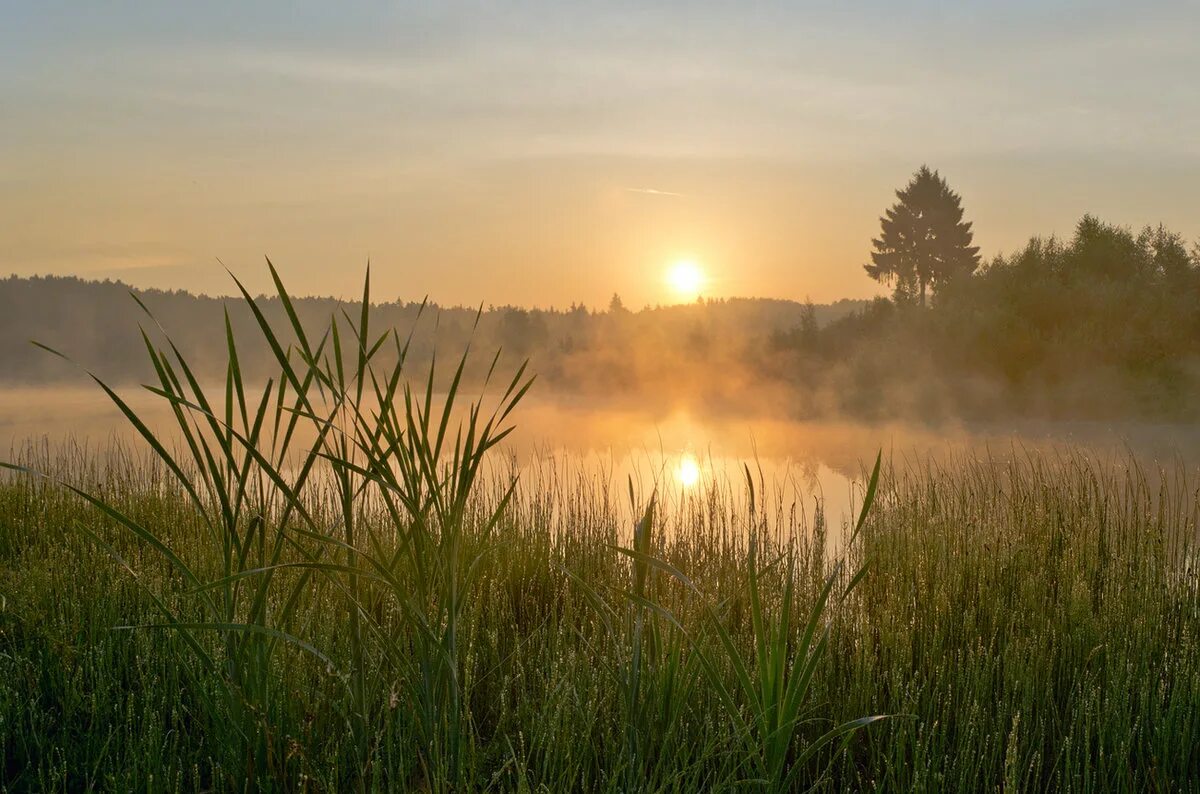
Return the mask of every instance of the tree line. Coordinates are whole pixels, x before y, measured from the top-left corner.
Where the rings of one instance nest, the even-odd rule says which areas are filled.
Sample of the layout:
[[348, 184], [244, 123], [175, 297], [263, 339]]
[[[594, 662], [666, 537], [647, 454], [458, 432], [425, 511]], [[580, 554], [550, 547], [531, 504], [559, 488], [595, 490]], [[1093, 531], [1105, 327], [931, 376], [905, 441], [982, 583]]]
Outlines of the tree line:
[[[884, 214], [864, 271], [893, 291], [889, 298], [821, 305], [774, 299], [730, 299], [630, 310], [615, 294], [606, 308], [441, 307], [405, 299], [377, 304], [376, 316], [406, 341], [415, 372], [422, 372], [438, 351], [452, 354], [468, 343], [495, 351], [513, 366], [528, 357], [544, 392], [656, 408], [682, 405], [809, 417], [840, 415], [872, 419], [919, 419], [1021, 417], [1194, 419], [1199, 413], [1191, 396], [1200, 384], [1200, 250], [1161, 225], [1136, 231], [1085, 215], [1067, 239], [1034, 237], [1018, 251], [982, 261], [960, 198], [938, 172], [922, 166]], [[124, 284], [55, 277], [0, 279], [0, 382], [26, 384], [80, 382], [78, 370], [28, 343], [31, 339], [52, 346], [116, 383], [149, 379], [138, 326], [154, 338], [160, 321], [206, 378], [220, 378], [226, 311], [235, 333], [255, 322], [240, 301], [151, 289], [136, 292], [158, 320], [143, 315]], [[295, 303], [304, 326], [323, 327], [330, 314], [353, 310], [349, 304], [329, 298], [303, 298]], [[266, 348], [238, 351], [246, 373], [266, 372], [273, 358]], [[259, 297], [264, 314], [283, 320], [283, 308], [275, 298]], [[467, 376], [482, 381], [487, 368]]]
[[800, 325], [781, 344], [804, 381], [823, 380], [836, 397], [831, 408], [858, 414], [979, 417], [1023, 415], [1051, 418], [1193, 418], [1197, 412], [1191, 396], [1200, 384], [1200, 248], [1162, 225], [1135, 231], [1085, 214], [1069, 239], [1034, 237], [1020, 250], [982, 262], [959, 198], [937, 172], [922, 166], [885, 214], [865, 272], [893, 289], [893, 294], [818, 329]]
[[[825, 324], [859, 309], [867, 302], [847, 300], [821, 306], [776, 299], [710, 299], [689, 304], [628, 309], [616, 295], [607, 308], [598, 310], [577, 304], [564, 308], [529, 308], [512, 306], [460, 307], [406, 300], [377, 302], [373, 312], [381, 326], [394, 329], [415, 374], [425, 372], [435, 355], [448, 362], [469, 343], [481, 350], [500, 351], [501, 365], [514, 367], [528, 357], [539, 380], [538, 391], [639, 404], [744, 404], [745, 382], [759, 371], [771, 336], [814, 320]], [[86, 281], [71, 277], [0, 278], [0, 383], [15, 385], [86, 383], [78, 368], [29, 343], [33, 340], [51, 347], [115, 383], [130, 385], [152, 378], [139, 329], [143, 328], [155, 343], [160, 322], [203, 378], [224, 378], [225, 312], [236, 335], [252, 339], [255, 320], [241, 300], [200, 296], [181, 291], [135, 290], [117, 281]], [[330, 314], [357, 313], [352, 303], [325, 298], [293, 298], [302, 325], [315, 333], [327, 325]], [[241, 367], [249, 377], [269, 372], [275, 357], [264, 344], [250, 344], [238, 351]], [[264, 315], [286, 326], [285, 310], [276, 297], [257, 296]], [[481, 383], [491, 360], [478, 356], [479, 371], [466, 374]], [[148, 316], [131, 297], [131, 291], [154, 315]]]

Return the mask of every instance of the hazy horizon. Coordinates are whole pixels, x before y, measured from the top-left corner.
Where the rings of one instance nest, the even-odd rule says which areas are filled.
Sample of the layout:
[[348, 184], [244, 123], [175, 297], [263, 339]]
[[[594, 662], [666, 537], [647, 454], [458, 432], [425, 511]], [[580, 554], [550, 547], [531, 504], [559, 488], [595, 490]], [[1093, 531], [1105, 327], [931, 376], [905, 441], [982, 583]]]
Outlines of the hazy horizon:
[[663, 284], [663, 273], [678, 259], [696, 260], [706, 275], [702, 295], [831, 300], [886, 294], [861, 271], [892, 193], [922, 162], [940, 170], [960, 194], [985, 258], [1017, 249], [1033, 234], [1068, 236], [1084, 212], [1134, 227], [1162, 222], [1193, 241], [1200, 233], [1197, 74], [1200, 56], [1191, 39], [1200, 13], [1189, 3], [970, 4], [949, 11], [924, 3], [898, 10], [880, 2], [849, 8], [669, 4], [579, 7], [525, 2], [502, 10], [484, 6], [208, 4], [185, 8], [126, 2], [100, 8], [68, 4], [6, 5], [0, 37], [0, 103], [8, 110], [0, 138], [0, 272], [121, 279], [135, 286], [227, 294], [230, 286], [218, 258], [256, 290], [269, 288], [261, 258], [270, 255], [296, 293], [353, 297], [368, 258], [378, 293], [452, 305], [603, 306], [615, 290], [633, 308], [678, 300]]

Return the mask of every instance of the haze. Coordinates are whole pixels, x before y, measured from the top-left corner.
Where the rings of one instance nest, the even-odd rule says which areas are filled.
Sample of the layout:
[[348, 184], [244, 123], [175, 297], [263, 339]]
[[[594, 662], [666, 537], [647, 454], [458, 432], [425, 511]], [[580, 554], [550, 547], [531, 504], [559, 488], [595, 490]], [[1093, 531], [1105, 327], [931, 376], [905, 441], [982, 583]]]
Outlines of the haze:
[[681, 258], [704, 264], [707, 296], [758, 295], [822, 301], [884, 294], [860, 269], [892, 192], [924, 161], [938, 167], [962, 195], [984, 256], [1019, 248], [1032, 233], [1067, 235], [1086, 211], [1136, 226], [1163, 223], [1193, 240], [1200, 231], [1200, 179], [1198, 7], [1193, 3], [858, 3], [834, 8], [821, 4], [551, 4], [215, 3], [193, 4], [0, 3], [0, 271], [122, 279], [137, 286], [228, 293], [219, 258], [257, 288], [267, 288], [261, 255], [273, 257], [297, 294], [352, 295], [367, 257], [373, 261], [377, 295], [471, 304], [604, 305], [615, 290], [632, 306], [672, 301], [661, 274]]

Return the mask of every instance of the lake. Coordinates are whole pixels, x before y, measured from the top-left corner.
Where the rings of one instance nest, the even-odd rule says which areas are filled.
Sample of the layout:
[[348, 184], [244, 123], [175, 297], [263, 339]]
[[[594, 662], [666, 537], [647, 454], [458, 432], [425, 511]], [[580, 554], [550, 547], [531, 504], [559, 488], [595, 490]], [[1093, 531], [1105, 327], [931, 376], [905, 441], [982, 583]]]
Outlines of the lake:
[[[747, 468], [759, 488], [779, 504], [791, 504], [810, 518], [819, 506], [830, 524], [837, 527], [856, 513], [865, 476], [878, 450], [897, 467], [950, 461], [959, 456], [1064, 455], [1071, 451], [1108, 466], [1140, 465], [1153, 479], [1161, 471], [1192, 470], [1200, 461], [1200, 428], [1188, 425], [1080, 422], [1075, 423], [1021, 422], [978, 424], [959, 423], [931, 426], [907, 423], [872, 424], [850, 421], [804, 421], [770, 417], [701, 414], [684, 406], [655, 412], [610, 408], [587, 401], [551, 395], [531, 395], [512, 416], [516, 429], [504, 446], [504, 454], [528, 481], [568, 473], [601, 482], [615, 494], [625, 494], [631, 478], [640, 500], [654, 490], [667, 505], [677, 505], [714, 487], [725, 489], [733, 499], [744, 494]], [[136, 443], [135, 434], [119, 411], [97, 387], [0, 387], [0, 441], [13, 457], [29, 442], [54, 445], [69, 439], [101, 449], [115, 441]], [[153, 425], [170, 419], [160, 399], [135, 387], [119, 391]]]

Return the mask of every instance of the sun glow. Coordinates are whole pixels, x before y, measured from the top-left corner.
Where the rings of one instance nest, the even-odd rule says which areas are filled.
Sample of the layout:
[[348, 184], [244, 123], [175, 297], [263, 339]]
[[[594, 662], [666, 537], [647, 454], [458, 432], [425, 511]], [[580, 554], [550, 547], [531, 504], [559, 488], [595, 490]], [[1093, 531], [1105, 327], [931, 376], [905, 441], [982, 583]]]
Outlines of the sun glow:
[[676, 469], [676, 479], [683, 488], [689, 489], [693, 488], [700, 482], [701, 476], [701, 471], [699, 463], [695, 456], [691, 454], [686, 454], [682, 456]]
[[676, 261], [669, 269], [666, 276], [667, 283], [676, 296], [682, 299], [691, 300], [698, 298], [706, 281], [705, 275], [697, 262], [689, 259]]

